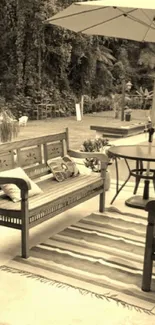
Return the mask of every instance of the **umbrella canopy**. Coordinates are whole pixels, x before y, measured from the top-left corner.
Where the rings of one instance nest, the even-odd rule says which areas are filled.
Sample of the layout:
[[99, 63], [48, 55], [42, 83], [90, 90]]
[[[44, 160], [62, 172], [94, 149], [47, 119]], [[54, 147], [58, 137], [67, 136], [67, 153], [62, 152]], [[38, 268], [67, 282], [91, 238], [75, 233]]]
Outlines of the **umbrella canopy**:
[[71, 30], [75, 32], [79, 32], [90, 35], [103, 35], [109, 37], [121, 38], [138, 41], [151, 42], [155, 42], [155, 1], [153, 0], [142, 1], [138, 0], [130, 0], [128, 4], [126, 0], [101, 0], [97, 1], [77, 2], [73, 4], [66, 9], [53, 16], [52, 18], [48, 19], [48, 23], [62, 27]]

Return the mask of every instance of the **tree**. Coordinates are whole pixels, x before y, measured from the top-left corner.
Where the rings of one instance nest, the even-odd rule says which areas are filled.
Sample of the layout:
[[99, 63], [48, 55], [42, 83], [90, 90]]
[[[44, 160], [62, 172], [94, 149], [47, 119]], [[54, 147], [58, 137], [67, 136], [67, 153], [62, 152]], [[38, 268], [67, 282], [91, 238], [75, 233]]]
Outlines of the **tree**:
[[7, 101], [11, 101], [13, 107], [28, 106], [33, 109], [37, 102], [47, 98], [51, 101], [58, 103], [59, 109], [64, 107], [66, 114], [72, 109], [74, 102], [80, 99], [81, 95], [86, 94], [91, 97], [103, 96], [108, 95], [115, 90], [121, 93], [122, 82], [122, 78], [132, 78], [133, 89], [137, 91], [141, 85], [151, 91], [152, 89], [152, 80], [145, 77], [153, 72], [155, 63], [154, 56], [155, 52], [154, 45], [138, 43], [138, 42], [109, 38], [101, 36], [90, 36], [76, 33], [54, 26], [45, 24], [47, 18], [71, 4], [73, 0], [1, 0], [0, 5], [0, 43], [1, 47], [0, 56], [0, 95], [3, 94]]

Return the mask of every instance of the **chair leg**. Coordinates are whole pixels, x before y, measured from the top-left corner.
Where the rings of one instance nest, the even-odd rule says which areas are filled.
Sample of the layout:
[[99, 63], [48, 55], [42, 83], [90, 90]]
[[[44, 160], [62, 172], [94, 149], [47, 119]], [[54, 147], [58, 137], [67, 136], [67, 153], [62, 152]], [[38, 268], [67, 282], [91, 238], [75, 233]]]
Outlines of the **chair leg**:
[[133, 194], [136, 194], [138, 189], [141, 178], [141, 176], [143, 173], [143, 162], [141, 161], [136, 161], [136, 169], [139, 170], [137, 173], [135, 184], [135, 188], [134, 189]]
[[136, 176], [135, 188], [134, 189], [133, 194], [136, 194], [139, 186], [140, 180], [140, 176]]
[[105, 206], [105, 191], [100, 194], [99, 203], [99, 212], [104, 212]]
[[153, 251], [154, 233], [154, 223], [148, 223], [147, 227], [146, 236], [145, 250], [144, 257], [143, 271], [142, 284], [142, 290], [147, 292], [150, 291], [152, 274], [153, 262]]

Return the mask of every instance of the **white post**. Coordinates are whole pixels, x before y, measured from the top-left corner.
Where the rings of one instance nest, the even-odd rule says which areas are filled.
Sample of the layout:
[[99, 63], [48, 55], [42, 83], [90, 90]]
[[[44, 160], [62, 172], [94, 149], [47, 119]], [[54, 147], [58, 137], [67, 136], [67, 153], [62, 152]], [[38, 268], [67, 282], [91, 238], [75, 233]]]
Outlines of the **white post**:
[[75, 105], [76, 111], [76, 115], [77, 121], [81, 121], [81, 111], [80, 104], [78, 103], [76, 104]]
[[82, 95], [81, 98], [81, 117], [83, 117], [83, 111], [84, 99], [84, 95]]

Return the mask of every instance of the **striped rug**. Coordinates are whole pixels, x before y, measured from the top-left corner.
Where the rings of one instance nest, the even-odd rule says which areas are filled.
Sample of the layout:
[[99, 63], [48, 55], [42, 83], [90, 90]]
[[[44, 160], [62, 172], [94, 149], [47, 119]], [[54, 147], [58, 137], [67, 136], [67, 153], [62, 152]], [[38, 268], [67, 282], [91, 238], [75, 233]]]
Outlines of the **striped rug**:
[[43, 282], [51, 281], [59, 286], [71, 286], [79, 290], [84, 294], [92, 294], [100, 298], [110, 300], [115, 300], [117, 303], [130, 308], [132, 307], [151, 314], [155, 314], [155, 272], [153, 276], [152, 289], [151, 293], [145, 293], [141, 290], [142, 272], [146, 225], [146, 220], [140, 214], [136, 216], [131, 213], [122, 213], [108, 210], [103, 214], [95, 213], [85, 218], [76, 224], [67, 228], [60, 233], [51, 237], [47, 241], [36, 246], [31, 249], [30, 258], [26, 260], [18, 257], [11, 261], [9, 265], [0, 267], [4, 270], [35, 278]]

